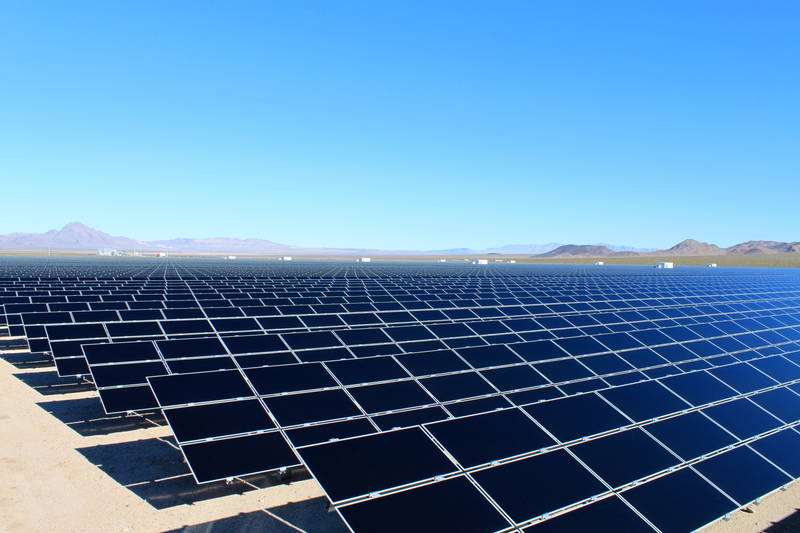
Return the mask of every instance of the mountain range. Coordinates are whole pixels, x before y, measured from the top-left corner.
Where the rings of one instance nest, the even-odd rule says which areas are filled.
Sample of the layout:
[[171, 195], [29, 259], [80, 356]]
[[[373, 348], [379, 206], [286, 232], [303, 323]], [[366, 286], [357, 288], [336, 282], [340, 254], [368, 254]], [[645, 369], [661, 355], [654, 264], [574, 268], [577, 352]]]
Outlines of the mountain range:
[[709, 256], [759, 254], [791, 253], [800, 252], [800, 242], [758, 241], [748, 241], [725, 248], [691, 239], [687, 239], [668, 249], [641, 252], [623, 251], [616, 251], [606, 246], [588, 245], [564, 245], [548, 252], [536, 255], [539, 257], [585, 257], [600, 257], [653, 256]]
[[[543, 244], [510, 244], [497, 247], [482, 249], [458, 248], [439, 250], [432, 250], [426, 253], [437, 254], [497, 254], [510, 255], [531, 254], [535, 255], [547, 253], [566, 245], [552, 242]], [[637, 248], [624, 245], [619, 245], [600, 243], [592, 246], [598, 246], [605, 247], [614, 252], [645, 252], [654, 251], [657, 249], [651, 248]]]
[[377, 255], [408, 255], [412, 254], [429, 255], [517, 254], [545, 258], [651, 256], [697, 256], [800, 252], [800, 242], [750, 241], [724, 248], [690, 239], [685, 240], [666, 250], [636, 248], [622, 245], [601, 244], [581, 245], [552, 243], [538, 244], [512, 244], [479, 250], [465, 248], [425, 251], [407, 251], [348, 248], [306, 248], [255, 238], [242, 239], [228, 238], [181, 238], [152, 241], [143, 241], [121, 236], [114, 236], [77, 222], [71, 222], [59, 230], [53, 230], [43, 233], [13, 233], [0, 236], [0, 249], [20, 251], [46, 250], [65, 251], [86, 251], [108, 248], [124, 251], [135, 251], [187, 253], [229, 253], [271, 255], [280, 254], [311, 255], [354, 255], [371, 253]]
[[266, 254], [283, 253], [295, 250], [298, 248], [262, 239], [206, 238], [200, 239], [178, 238], [169, 240], [143, 241], [121, 236], [114, 236], [77, 222], [71, 222], [59, 230], [53, 230], [43, 233], [14, 233], [0, 236], [0, 249], [13, 250], [92, 250], [106, 248], [129, 251], [160, 251], [186, 253], [257, 253]]

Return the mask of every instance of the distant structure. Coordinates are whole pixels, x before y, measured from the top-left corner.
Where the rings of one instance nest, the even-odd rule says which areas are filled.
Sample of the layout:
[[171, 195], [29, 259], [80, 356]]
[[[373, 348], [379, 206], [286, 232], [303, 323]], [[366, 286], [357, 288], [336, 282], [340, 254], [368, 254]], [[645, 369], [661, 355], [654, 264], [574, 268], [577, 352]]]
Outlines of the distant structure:
[[512, 263], [513, 264], [517, 262], [514, 260], [509, 260], [508, 263]]
[[97, 250], [97, 255], [102, 256], [119, 256], [121, 255], [119, 251], [115, 249], [109, 248], [102, 248]]
[[439, 262], [444, 263], [448, 260], [445, 259], [440, 259]]
[[237, 256], [233, 255], [227, 255], [229, 256], [225, 256], [224, 259], [229, 260], [236, 260], [237, 258]]
[[286, 261], [291, 261], [294, 259], [290, 256], [285, 256], [281, 258], [281, 260]]
[[597, 265], [600, 266], [604, 265], [604, 262], [602, 261], [597, 261], [593, 263], [595, 264], [593, 265]]
[[655, 268], [662, 269], [673, 269], [674, 267], [674, 263], [672, 262], [659, 262], [655, 264]]
[[355, 260], [357, 261], [355, 262], [360, 262], [364, 263], [367, 262], [371, 262], [371, 258], [369, 257], [363, 257]]
[[478, 259], [474, 264], [482, 265], [486, 265], [489, 263], [488, 259]]
[[155, 257], [161, 258], [165, 258], [168, 257], [168, 253], [166, 252], [156, 252]]
[[707, 267], [712, 268], [716, 268], [717, 266], [717, 264], [715, 263], [711, 263], [707, 265]]

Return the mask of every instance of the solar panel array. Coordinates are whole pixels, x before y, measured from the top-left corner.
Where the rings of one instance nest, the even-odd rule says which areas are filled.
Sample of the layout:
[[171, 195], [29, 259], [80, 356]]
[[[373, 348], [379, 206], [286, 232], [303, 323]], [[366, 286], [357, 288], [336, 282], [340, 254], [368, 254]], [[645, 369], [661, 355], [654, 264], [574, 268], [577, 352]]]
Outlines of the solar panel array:
[[349, 527], [356, 533], [402, 531], [573, 531], [609, 524], [624, 531], [690, 531], [800, 478], [800, 276], [795, 270], [678, 268], [667, 272], [645, 267], [526, 265], [286, 263], [246, 261], [235, 264], [209, 261], [143, 262], [9, 262], [0, 265], [0, 303], [10, 332], [25, 335], [32, 351], [51, 353], [60, 375], [84, 375], [94, 382], [107, 414], [161, 409], [196, 480], [202, 483], [303, 466], [312, 474]]

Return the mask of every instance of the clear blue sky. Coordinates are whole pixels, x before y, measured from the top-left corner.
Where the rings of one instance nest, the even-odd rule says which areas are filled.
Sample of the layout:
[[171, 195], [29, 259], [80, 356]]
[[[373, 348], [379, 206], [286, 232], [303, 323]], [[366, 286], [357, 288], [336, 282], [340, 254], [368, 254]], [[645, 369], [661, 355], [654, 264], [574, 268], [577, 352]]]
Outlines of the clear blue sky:
[[127, 1], [18, 1], [0, 5], [0, 232], [47, 230], [75, 220], [108, 232], [143, 239], [214, 236], [257, 237], [297, 245], [427, 249], [544, 242], [581, 243], [605, 242], [662, 248], [688, 237], [725, 245], [752, 239], [800, 240], [800, 3], [793, 1], [471, 1]]

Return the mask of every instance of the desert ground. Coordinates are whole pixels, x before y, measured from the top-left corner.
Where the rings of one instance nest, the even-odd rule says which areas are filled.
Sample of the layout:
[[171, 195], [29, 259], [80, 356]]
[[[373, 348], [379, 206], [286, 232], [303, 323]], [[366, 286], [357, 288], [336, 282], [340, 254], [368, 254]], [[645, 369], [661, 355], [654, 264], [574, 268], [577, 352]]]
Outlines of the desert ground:
[[[719, 266], [800, 268], [800, 253], [765, 253], [755, 254], [697, 256], [647, 256], [615, 257], [564, 257], [544, 258], [523, 254], [508, 255], [504, 254], [456, 255], [371, 255], [372, 261], [407, 261], [438, 262], [443, 258], [448, 263], [459, 263], [470, 262], [477, 259], [488, 259], [490, 263], [514, 261], [518, 263], [584, 264], [591, 265], [599, 260], [608, 265], [653, 265], [657, 262], [670, 261], [677, 266], [704, 266], [714, 262]], [[17, 256], [40, 257], [51, 255], [55, 257], [93, 257], [97, 259], [113, 261], [111, 257], [105, 258], [97, 256], [96, 250], [74, 251], [61, 251], [50, 254], [40, 251], [28, 251], [0, 250], [0, 256]], [[300, 255], [293, 258], [297, 261], [315, 260], [353, 262], [362, 256], [330, 255]], [[221, 259], [227, 255], [220, 253], [192, 254], [174, 253], [169, 256], [175, 258], [194, 258]], [[246, 254], [238, 253], [237, 260], [278, 260], [280, 256]], [[137, 257], [129, 256], [125, 259], [137, 259]], [[153, 253], [144, 255], [152, 258]]]
[[169, 532], [196, 533], [261, 532], [288, 533], [297, 532], [344, 533], [346, 528], [335, 512], [328, 512], [321, 490], [311, 478], [282, 483], [270, 478], [247, 479], [264, 489], [257, 490], [238, 482], [228, 486], [224, 482], [200, 486], [194, 482], [178, 451], [171, 446], [169, 428], [135, 417], [106, 417], [91, 386], [58, 378], [53, 368], [32, 360], [31, 355], [14, 347], [19, 343], [4, 337], [6, 330], [0, 330], [0, 465], [0, 531], [4, 533], [93, 532]]
[[[245, 533], [257, 532], [278, 533], [344, 533], [348, 531], [335, 512], [330, 512], [318, 485], [301, 472], [286, 482], [265, 476], [247, 479], [260, 490], [239, 482], [196, 485], [171, 440], [169, 428], [160, 421], [134, 417], [106, 417], [91, 386], [72, 379], [59, 379], [51, 366], [20, 347], [20, 341], [6, 337], [7, 330], [0, 330], [0, 472], [0, 533], [98, 532]], [[800, 482], [795, 482], [785, 491], [776, 491], [757, 504], [706, 527], [703, 533], [787, 533], [800, 531]]]

